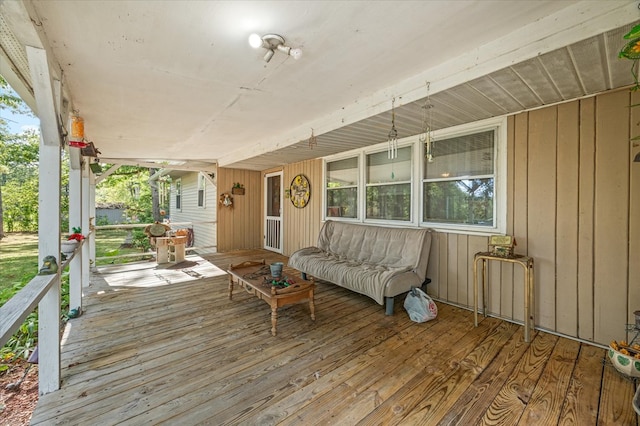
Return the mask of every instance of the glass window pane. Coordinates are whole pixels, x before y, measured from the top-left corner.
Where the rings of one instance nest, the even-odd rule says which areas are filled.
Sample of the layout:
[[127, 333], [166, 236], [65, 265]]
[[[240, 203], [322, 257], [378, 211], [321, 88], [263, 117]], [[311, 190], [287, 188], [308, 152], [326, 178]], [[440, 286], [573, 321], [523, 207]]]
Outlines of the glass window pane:
[[347, 188], [327, 189], [327, 211], [326, 213], [327, 217], [338, 217], [357, 218], [357, 207], [358, 203], [357, 196], [357, 188], [353, 187], [354, 188]]
[[494, 188], [494, 182], [493, 178], [483, 179], [461, 180], [451, 181], [429, 182], [424, 183], [424, 221], [459, 224], [470, 224], [490, 227], [494, 226], [493, 210]]
[[407, 183], [404, 184], [368, 186], [366, 190], [366, 217], [369, 219], [380, 219], [409, 221], [411, 208], [411, 185]]
[[367, 155], [367, 183], [377, 183], [404, 182], [411, 180], [411, 147], [398, 148], [398, 154], [397, 158], [389, 159], [387, 151]]
[[355, 186], [358, 182], [358, 160], [357, 156], [352, 158], [344, 159], [327, 163], [327, 169], [326, 173], [327, 185], [328, 188], [334, 188], [344, 186]]
[[276, 217], [280, 217], [280, 176], [276, 175], [267, 178], [267, 216]]
[[494, 130], [460, 136], [436, 141], [432, 145], [433, 162], [425, 162], [425, 179], [435, 179], [484, 175], [492, 175], [494, 171]]

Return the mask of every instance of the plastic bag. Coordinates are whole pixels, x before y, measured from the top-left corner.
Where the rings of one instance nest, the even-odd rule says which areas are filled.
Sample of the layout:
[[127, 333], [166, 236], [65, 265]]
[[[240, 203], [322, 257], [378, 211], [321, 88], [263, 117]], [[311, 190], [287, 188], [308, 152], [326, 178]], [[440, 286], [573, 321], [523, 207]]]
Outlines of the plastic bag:
[[423, 291], [419, 288], [413, 287], [405, 299], [404, 303], [404, 307], [408, 313], [411, 320], [420, 323], [429, 321], [437, 317], [437, 307], [434, 301]]

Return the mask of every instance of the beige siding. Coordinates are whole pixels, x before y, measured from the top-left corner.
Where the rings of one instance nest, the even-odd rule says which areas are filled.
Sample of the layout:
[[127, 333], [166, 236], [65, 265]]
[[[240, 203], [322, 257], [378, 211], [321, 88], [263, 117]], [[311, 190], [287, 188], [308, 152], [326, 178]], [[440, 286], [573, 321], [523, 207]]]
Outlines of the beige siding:
[[289, 199], [285, 198], [283, 211], [284, 221], [283, 229], [284, 235], [284, 254], [289, 255], [298, 249], [316, 244], [322, 221], [322, 199], [324, 187], [323, 178], [323, 160], [311, 160], [288, 165], [284, 167], [283, 188], [288, 189], [294, 177], [298, 174], [303, 174], [308, 178], [311, 188], [311, 195], [308, 205], [303, 208], [296, 208]]
[[217, 225], [218, 251], [223, 252], [240, 249], [250, 249], [261, 248], [263, 243], [261, 227], [262, 215], [261, 192], [261, 172], [224, 168], [219, 168], [217, 180], [218, 188], [218, 197], [224, 193], [231, 193], [234, 182], [241, 183], [245, 189], [245, 195], [233, 195], [233, 208], [223, 207], [218, 203], [218, 218]]
[[[603, 344], [624, 338], [625, 324], [633, 322], [633, 311], [640, 308], [640, 164], [631, 162], [637, 150], [628, 139], [640, 134], [640, 108], [627, 108], [632, 99], [628, 89], [508, 117], [507, 135], [507, 232], [516, 236], [518, 252], [535, 258], [535, 318], [537, 327]], [[487, 237], [438, 232], [433, 239], [428, 275], [433, 281], [428, 291], [440, 300], [473, 307], [473, 254], [487, 249]], [[236, 196], [236, 210], [219, 212], [219, 245], [223, 239], [228, 249], [262, 245], [261, 231], [263, 216], [262, 198], [264, 173], [228, 170], [220, 172], [219, 182], [230, 190], [233, 181], [243, 181], [258, 192], [248, 189], [244, 199]], [[320, 159], [283, 166], [285, 190], [296, 174], [303, 173], [310, 179], [312, 194], [308, 207], [295, 209], [287, 198], [284, 202], [284, 254], [289, 255], [299, 248], [315, 244], [322, 221], [323, 164]], [[524, 301], [523, 270], [518, 266], [493, 262], [489, 266], [488, 308], [494, 315], [523, 322]], [[259, 232], [243, 230], [236, 232], [233, 227], [241, 225]], [[634, 93], [633, 102], [640, 103], [640, 94]]]
[[[517, 251], [535, 258], [535, 314], [537, 326], [567, 335], [606, 344], [611, 340], [625, 338], [625, 324], [633, 322], [633, 311], [640, 308], [640, 190], [640, 164], [631, 162], [636, 151], [628, 138], [639, 134], [640, 110], [627, 108], [632, 99], [627, 89], [595, 97], [516, 115], [508, 119], [508, 229], [517, 239]], [[471, 307], [472, 272], [461, 278], [462, 265], [472, 265], [474, 252], [486, 248], [487, 239], [482, 237], [440, 234], [435, 240], [428, 275], [435, 280], [429, 291], [437, 298]], [[523, 320], [523, 269], [492, 262], [489, 269], [490, 282], [488, 306], [493, 314], [519, 321]], [[635, 102], [640, 102], [640, 95], [634, 93]]]

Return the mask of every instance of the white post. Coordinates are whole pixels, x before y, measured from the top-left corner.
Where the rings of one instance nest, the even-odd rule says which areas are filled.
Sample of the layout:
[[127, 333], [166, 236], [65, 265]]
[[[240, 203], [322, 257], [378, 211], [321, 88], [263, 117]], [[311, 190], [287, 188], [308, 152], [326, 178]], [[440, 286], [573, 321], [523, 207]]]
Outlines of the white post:
[[[46, 256], [53, 256], [60, 266], [60, 221], [61, 143], [51, 77], [48, 66], [46, 52], [42, 49], [27, 46], [26, 48], [41, 129], [39, 164], [39, 266]], [[60, 388], [60, 309], [61, 302], [60, 279], [60, 269], [57, 268], [55, 281], [51, 288], [44, 296], [38, 305], [39, 325], [38, 329], [39, 365], [39, 390], [40, 396]]]
[[[90, 176], [92, 173], [89, 168], [89, 161], [92, 159], [85, 159], [82, 170], [82, 224], [81, 224], [84, 235], [89, 235], [89, 239], [93, 238], [90, 234], [89, 211], [90, 213]], [[81, 259], [82, 261], [82, 287], [88, 287], [90, 280], [89, 257], [89, 247], [92, 243], [86, 240], [82, 247]]]
[[[89, 179], [89, 224], [90, 228], [94, 227], [96, 224], [95, 193], [96, 193], [96, 177], [92, 172]], [[96, 268], [96, 234], [95, 229], [91, 234], [89, 242], [89, 255], [87, 258], [87, 263], [90, 268]]]
[[[82, 169], [71, 167], [69, 177], [69, 232], [72, 233], [72, 228], [81, 226], [82, 222]], [[69, 287], [69, 299], [70, 308], [78, 308], [82, 309], [82, 258], [81, 253], [77, 253], [70, 264]], [[79, 148], [70, 147], [68, 151], [79, 151]]]

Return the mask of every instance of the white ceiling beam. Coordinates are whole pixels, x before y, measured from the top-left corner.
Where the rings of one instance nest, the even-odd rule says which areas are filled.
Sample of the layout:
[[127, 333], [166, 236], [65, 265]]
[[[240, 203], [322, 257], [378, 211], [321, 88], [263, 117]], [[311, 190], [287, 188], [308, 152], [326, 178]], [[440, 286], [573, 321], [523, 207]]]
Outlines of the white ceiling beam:
[[43, 143], [48, 146], [61, 146], [61, 141], [52, 80], [49, 70], [46, 51], [43, 49], [27, 46], [26, 48], [37, 107], [39, 112], [38, 116], [40, 120], [41, 134], [43, 139]]
[[103, 172], [99, 175], [95, 177], [95, 185], [97, 185], [107, 178], [109, 176], [119, 169], [121, 165], [120, 164], [116, 164], [112, 166], [107, 170]]
[[[249, 152], [243, 147], [218, 159], [219, 166], [225, 166], [295, 144], [309, 138], [309, 129], [313, 128], [317, 136], [390, 110], [392, 99], [396, 99], [396, 107], [424, 98], [507, 67], [593, 36], [639, 20], [637, 2], [626, 0], [612, 0], [610, 1], [583, 1], [567, 7], [554, 14], [536, 21], [492, 42], [472, 49], [467, 53], [405, 80], [396, 85], [379, 91], [323, 118], [312, 122], [304, 123], [284, 134], [256, 143]], [[427, 91], [427, 82], [431, 83]]]
[[147, 160], [131, 160], [108, 158], [99, 157], [101, 163], [116, 163], [121, 165], [125, 165], [150, 168], [165, 169], [183, 171], [192, 171], [197, 172], [201, 171], [208, 172], [212, 172], [216, 170], [216, 163], [197, 161], [187, 161], [182, 165], [174, 164], [158, 163]]

